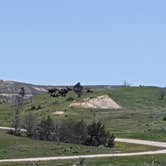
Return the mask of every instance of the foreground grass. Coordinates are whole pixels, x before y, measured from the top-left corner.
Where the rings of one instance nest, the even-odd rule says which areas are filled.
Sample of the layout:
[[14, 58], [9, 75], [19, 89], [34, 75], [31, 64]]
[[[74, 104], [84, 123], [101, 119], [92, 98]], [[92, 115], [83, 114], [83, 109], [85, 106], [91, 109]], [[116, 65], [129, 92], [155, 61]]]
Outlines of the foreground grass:
[[32, 140], [24, 137], [17, 137], [10, 135], [6, 134], [4, 131], [0, 131], [0, 159], [24, 158], [37, 157], [57, 156], [76, 155], [98, 154], [107, 153], [113, 153], [132, 152], [153, 150], [155, 150], [160, 149], [154, 147], [141, 145], [137, 145], [122, 143], [117, 143], [115, 147], [111, 149], [110, 148], [100, 147], [93, 147], [77, 145], [60, 143], [43, 141]]
[[[158, 155], [154, 156], [142, 156], [126, 157], [108, 158], [84, 160], [84, 165], [82, 166], [165, 166], [166, 164], [166, 155]], [[62, 161], [56, 161], [38, 162], [33, 162], [15, 163], [11, 163], [7, 164], [7, 163], [0, 164], [0, 166], [74, 166], [72, 165], [80, 166], [80, 160], [66, 160]]]

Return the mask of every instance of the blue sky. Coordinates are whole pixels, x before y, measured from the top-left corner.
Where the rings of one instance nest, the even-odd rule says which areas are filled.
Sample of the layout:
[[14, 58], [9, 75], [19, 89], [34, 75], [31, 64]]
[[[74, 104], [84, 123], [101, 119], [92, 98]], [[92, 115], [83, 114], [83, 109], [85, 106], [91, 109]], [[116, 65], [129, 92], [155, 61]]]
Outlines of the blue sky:
[[6, 0], [0, 2], [0, 79], [14, 80], [34, 83], [39, 84], [73, 84], [78, 81], [84, 84], [122, 84], [125, 80], [133, 85], [140, 85], [138, 84], [151, 85], [166, 86], [166, 80], [164, 77], [164, 71], [166, 71], [166, 1], [162, 0], [141, 0], [137, 1], [129, 0], [85, 0], [81, 1], [75, 0], [30, 0], [26, 1], [18, 0]]

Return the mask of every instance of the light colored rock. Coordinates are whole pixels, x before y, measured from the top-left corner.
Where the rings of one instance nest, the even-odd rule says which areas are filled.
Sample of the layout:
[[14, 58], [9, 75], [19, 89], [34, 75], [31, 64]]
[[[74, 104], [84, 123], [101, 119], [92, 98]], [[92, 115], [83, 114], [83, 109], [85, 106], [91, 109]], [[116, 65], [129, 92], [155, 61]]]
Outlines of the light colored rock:
[[117, 104], [114, 100], [107, 95], [102, 95], [104, 96], [99, 96], [95, 98], [89, 99], [90, 98], [85, 99], [81, 102], [73, 102], [71, 105], [70, 103], [70, 107], [77, 107], [86, 108], [101, 109], [121, 109], [121, 106]]
[[62, 111], [57, 111], [52, 114], [54, 115], [63, 115], [65, 113]]

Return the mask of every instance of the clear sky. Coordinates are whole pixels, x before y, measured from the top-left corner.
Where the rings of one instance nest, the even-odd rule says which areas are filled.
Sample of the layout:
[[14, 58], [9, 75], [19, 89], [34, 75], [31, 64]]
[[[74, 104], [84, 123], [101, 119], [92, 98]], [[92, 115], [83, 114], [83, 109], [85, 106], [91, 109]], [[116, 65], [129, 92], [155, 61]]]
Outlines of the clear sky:
[[166, 86], [166, 80], [165, 76], [166, 66], [166, 0], [73, 0], [5, 0], [0, 2], [0, 79], [14, 80], [34, 83], [39, 84], [73, 84], [78, 81], [84, 84], [122, 84], [125, 80], [133, 85], [138, 84]]

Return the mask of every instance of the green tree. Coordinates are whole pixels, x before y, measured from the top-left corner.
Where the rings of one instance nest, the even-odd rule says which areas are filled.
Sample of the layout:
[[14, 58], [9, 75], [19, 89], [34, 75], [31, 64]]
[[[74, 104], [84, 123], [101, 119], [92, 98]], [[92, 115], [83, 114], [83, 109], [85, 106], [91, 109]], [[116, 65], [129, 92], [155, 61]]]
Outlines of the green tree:
[[84, 144], [85, 140], [86, 142], [87, 136], [87, 128], [86, 124], [82, 121], [77, 122], [71, 121], [67, 121], [69, 122], [66, 122], [60, 125], [59, 129], [58, 130], [59, 135], [60, 137], [60, 141], [67, 143]]
[[114, 145], [114, 141], [115, 137], [105, 130], [105, 126], [99, 121], [99, 122], [96, 123], [96, 122], [93, 123], [88, 126], [88, 138], [85, 144], [91, 146], [95, 146], [104, 145], [106, 147], [112, 147]]
[[50, 141], [54, 140], [54, 134], [56, 133], [55, 129], [55, 125], [53, 121], [49, 115], [46, 120], [42, 120], [40, 124], [39, 125], [39, 136], [41, 140], [50, 140]]
[[84, 87], [79, 83], [78, 83], [73, 87], [73, 91], [77, 94], [78, 98], [79, 96], [80, 98], [83, 93], [83, 91]]
[[21, 133], [21, 124], [20, 113], [23, 109], [24, 101], [25, 93], [25, 89], [23, 88], [21, 88], [19, 93], [18, 94], [15, 98], [14, 105], [15, 103], [15, 113], [13, 123], [14, 133], [12, 134], [16, 135], [20, 135]]
[[37, 127], [37, 119], [34, 113], [29, 113], [27, 117], [26, 118], [25, 123], [25, 127], [27, 131], [27, 136], [29, 137], [33, 137], [34, 135], [34, 133]]

